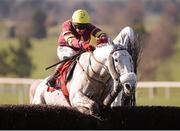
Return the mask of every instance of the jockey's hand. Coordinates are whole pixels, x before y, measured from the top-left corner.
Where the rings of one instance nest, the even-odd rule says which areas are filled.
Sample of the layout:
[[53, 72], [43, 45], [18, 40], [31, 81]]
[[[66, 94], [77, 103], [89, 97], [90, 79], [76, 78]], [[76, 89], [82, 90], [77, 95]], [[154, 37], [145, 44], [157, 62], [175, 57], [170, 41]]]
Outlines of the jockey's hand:
[[98, 44], [107, 43], [108, 42], [108, 38], [105, 36], [101, 36], [100, 38], [96, 38], [97, 46]]
[[91, 45], [88, 43], [84, 43], [83, 46], [84, 49], [88, 51], [94, 51], [95, 48]]

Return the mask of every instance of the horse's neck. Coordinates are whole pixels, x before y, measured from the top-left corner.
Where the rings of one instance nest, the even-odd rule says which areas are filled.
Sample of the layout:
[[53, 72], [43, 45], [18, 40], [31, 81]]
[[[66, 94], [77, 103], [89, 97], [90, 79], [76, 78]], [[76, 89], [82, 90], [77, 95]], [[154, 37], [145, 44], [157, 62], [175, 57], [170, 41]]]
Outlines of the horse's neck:
[[107, 66], [107, 58], [112, 50], [113, 50], [113, 45], [104, 45], [100, 47], [98, 47], [94, 50], [93, 54], [92, 54], [88, 52], [82, 54], [79, 60], [79, 61], [81, 64], [83, 68], [89, 76], [93, 78], [100, 79], [103, 81], [107, 81], [107, 80], [109, 76], [106, 74], [108, 74], [107, 69], [108, 71]]
[[96, 47], [96, 48], [93, 53], [96, 59], [97, 59], [102, 62], [106, 62], [105, 61], [108, 57], [111, 52], [113, 51], [114, 47], [113, 45], [107, 44], [105, 45], [103, 45], [99, 47]]

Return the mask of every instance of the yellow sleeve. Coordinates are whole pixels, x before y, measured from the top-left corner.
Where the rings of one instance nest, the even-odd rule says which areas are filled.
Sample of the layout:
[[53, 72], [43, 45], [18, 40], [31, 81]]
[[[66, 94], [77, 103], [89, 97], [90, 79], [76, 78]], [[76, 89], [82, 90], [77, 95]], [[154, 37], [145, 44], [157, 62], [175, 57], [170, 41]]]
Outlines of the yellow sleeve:
[[90, 46], [91, 45], [95, 47], [96, 47], [97, 43], [96, 44], [96, 39], [92, 34], [91, 37], [89, 44], [90, 42]]

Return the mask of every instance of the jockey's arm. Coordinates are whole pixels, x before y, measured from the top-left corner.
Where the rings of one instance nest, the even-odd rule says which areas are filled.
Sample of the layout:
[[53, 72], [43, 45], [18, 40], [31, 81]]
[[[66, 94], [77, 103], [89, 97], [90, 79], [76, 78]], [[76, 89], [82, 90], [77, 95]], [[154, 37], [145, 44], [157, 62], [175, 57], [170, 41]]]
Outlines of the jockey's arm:
[[73, 35], [71, 31], [70, 31], [66, 33], [65, 32], [64, 37], [69, 46], [72, 46], [78, 48], [83, 48], [83, 44], [85, 44], [85, 42], [83, 41], [81, 41], [74, 36], [74, 33]]
[[70, 21], [67, 21], [63, 23], [62, 26], [62, 32], [59, 38], [58, 43], [64, 42], [68, 44], [70, 46], [72, 46], [78, 48], [82, 48], [83, 41], [81, 41], [78, 39], [76, 37], [73, 32], [72, 27], [70, 23]]
[[103, 31], [96, 27], [95, 28], [92, 32], [92, 35], [96, 38], [97, 46], [98, 44], [107, 43], [108, 42], [108, 38], [107, 34], [103, 32]]
[[64, 35], [66, 40], [68, 44], [69, 45], [77, 48], [81, 48], [87, 50], [94, 50], [94, 48], [88, 43], [90, 42], [82, 41], [81, 41], [75, 37], [72, 33], [68, 33]]
[[105, 34], [104, 34], [100, 35], [100, 36], [96, 38], [97, 44], [107, 43], [108, 41], [108, 36]]

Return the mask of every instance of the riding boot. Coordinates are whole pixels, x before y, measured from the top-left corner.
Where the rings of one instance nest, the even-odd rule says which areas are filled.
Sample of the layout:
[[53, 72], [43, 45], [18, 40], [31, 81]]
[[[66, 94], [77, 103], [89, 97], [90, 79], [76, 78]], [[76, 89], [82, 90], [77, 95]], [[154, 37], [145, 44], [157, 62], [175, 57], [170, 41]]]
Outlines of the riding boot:
[[56, 70], [54, 74], [50, 76], [47, 80], [47, 83], [46, 84], [51, 87], [55, 87], [56, 79], [60, 74], [59, 71]]

